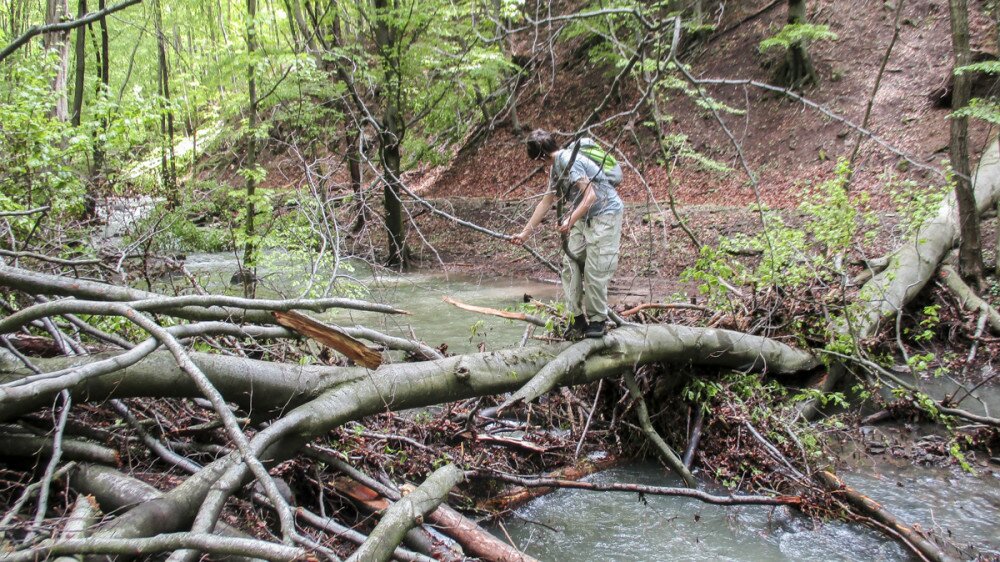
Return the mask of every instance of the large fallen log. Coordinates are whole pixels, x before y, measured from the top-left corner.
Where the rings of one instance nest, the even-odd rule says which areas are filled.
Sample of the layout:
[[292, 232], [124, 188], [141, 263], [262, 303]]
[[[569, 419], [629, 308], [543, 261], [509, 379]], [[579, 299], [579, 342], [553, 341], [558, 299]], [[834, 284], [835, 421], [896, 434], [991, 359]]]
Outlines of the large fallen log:
[[[292, 409], [254, 437], [250, 447], [256, 456], [278, 462], [295, 454], [308, 441], [350, 421], [384, 411], [420, 407], [477, 396], [492, 395], [517, 389], [532, 378], [565, 345], [557, 345], [468, 355], [411, 364], [384, 365], [375, 372], [356, 367], [335, 369], [342, 383], [332, 385], [312, 400]], [[609, 353], [592, 356], [560, 381], [562, 385], [582, 384], [620, 373], [623, 369], [654, 362], [694, 363], [745, 368], [764, 368], [771, 373], [788, 373], [816, 367], [817, 361], [811, 354], [766, 338], [722, 330], [673, 326], [638, 326], [617, 329], [604, 338], [609, 342]], [[199, 504], [208, 521], [214, 521], [224, 501], [248, 476], [247, 469], [232, 455], [208, 466], [182, 485], [187, 490], [167, 492], [162, 499], [173, 503], [169, 519], [157, 520], [144, 510], [137, 521], [130, 511], [104, 530], [117, 536], [145, 536], [187, 528]], [[298, 372], [289, 365], [290, 373]]]
[[[920, 227], [911, 240], [898, 248], [890, 257], [886, 268], [876, 275], [862, 287], [857, 302], [862, 310], [852, 318], [852, 332], [859, 339], [868, 338], [876, 332], [881, 321], [898, 313], [916, 296], [933, 276], [943, 258], [958, 244], [960, 237], [958, 210], [956, 199], [953, 193], [945, 198], [935, 216]], [[1000, 144], [995, 140], [984, 152], [973, 180], [977, 211], [981, 214], [994, 207], [1000, 199]]]
[[[941, 204], [936, 215], [921, 226], [911, 239], [890, 255], [885, 268], [870, 279], [860, 290], [846, 317], [839, 320], [833, 325], [834, 335], [849, 335], [858, 343], [876, 334], [883, 320], [894, 317], [918, 294], [932, 277], [943, 259], [957, 246], [960, 240], [960, 231], [957, 199], [951, 192]], [[973, 181], [977, 212], [981, 214], [994, 207], [1000, 200], [1000, 143], [994, 141], [983, 153]], [[834, 363], [825, 377], [821, 378], [817, 386], [822, 392], [830, 392], [844, 377], [846, 370], [842, 363]], [[800, 405], [800, 413], [811, 419], [818, 411], [817, 400], [809, 400]]]
[[[368, 379], [385, 386], [385, 395], [407, 404], [415, 400], [421, 407], [451, 400], [515, 391], [534, 378], [538, 372], [572, 344], [564, 343], [467, 355], [426, 362], [384, 365], [374, 372], [358, 367], [302, 366], [191, 352], [190, 356], [225, 398], [259, 414], [301, 405], [331, 389], [341, 388]], [[760, 369], [772, 374], [792, 373], [814, 368], [818, 363], [811, 354], [769, 339], [726, 330], [667, 325], [619, 328], [604, 338], [606, 353], [589, 356], [585, 363], [565, 364], [560, 385], [579, 384], [597, 380], [631, 366], [660, 362]], [[167, 353], [153, 353], [128, 369], [89, 379], [69, 387], [74, 403], [133, 397], [199, 397], [198, 390]], [[0, 422], [47, 406], [63, 388], [47, 385], [41, 390], [31, 384], [11, 387], [0, 386]], [[47, 372], [106, 359], [107, 355], [36, 359], [35, 365]], [[0, 350], [0, 381], [8, 383], [34, 374]], [[440, 395], [424, 395], [420, 388], [439, 387]]]

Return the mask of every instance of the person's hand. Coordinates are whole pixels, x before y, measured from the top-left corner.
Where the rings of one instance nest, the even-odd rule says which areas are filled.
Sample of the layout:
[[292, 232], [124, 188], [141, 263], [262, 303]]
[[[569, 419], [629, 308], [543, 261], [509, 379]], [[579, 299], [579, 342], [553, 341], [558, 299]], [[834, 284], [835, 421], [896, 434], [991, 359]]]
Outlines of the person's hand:
[[524, 231], [523, 231], [511, 237], [510, 242], [515, 245], [519, 246], [523, 245], [528, 236], [528, 234]]
[[568, 234], [571, 228], [571, 224], [568, 218], [567, 220], [561, 223], [558, 229], [561, 235], [562, 234]]

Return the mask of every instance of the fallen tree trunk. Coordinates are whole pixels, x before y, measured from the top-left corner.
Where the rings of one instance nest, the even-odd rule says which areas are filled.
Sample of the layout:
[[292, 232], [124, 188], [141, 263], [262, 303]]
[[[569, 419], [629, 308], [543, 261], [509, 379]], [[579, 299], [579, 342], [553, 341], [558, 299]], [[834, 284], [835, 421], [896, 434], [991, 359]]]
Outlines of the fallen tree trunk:
[[[921, 226], [909, 243], [904, 244], [892, 254], [886, 267], [863, 286], [857, 301], [862, 307], [862, 311], [853, 318], [851, 331], [859, 339], [865, 339], [876, 332], [882, 319], [893, 316], [918, 294], [932, 277], [942, 259], [958, 244], [960, 235], [957, 204], [954, 195], [950, 194], [942, 203], [937, 215]], [[1000, 199], [1000, 144], [995, 140], [984, 152], [973, 180], [977, 211], [981, 214], [994, 207]]]
[[[252, 454], [276, 463], [296, 453], [309, 440], [343, 424], [378, 412], [427, 406], [472, 397], [497, 394], [517, 389], [532, 378], [564, 345], [475, 354], [412, 364], [384, 365], [374, 372], [359, 368], [340, 368], [343, 373], [363, 373], [358, 377], [345, 375], [342, 383], [332, 386], [314, 399], [291, 410], [255, 436], [251, 444]], [[611, 353], [594, 356], [559, 382], [563, 385], [583, 384], [620, 373], [623, 369], [654, 362], [696, 363], [744, 368], [761, 367], [772, 373], [790, 373], [817, 366], [817, 361], [811, 354], [765, 338], [722, 330], [673, 326], [637, 326], [618, 329], [606, 336]], [[230, 455], [208, 466], [183, 484], [184, 493], [176, 489], [163, 496], [175, 504], [168, 518], [157, 520], [141, 506], [138, 522], [131, 512], [119, 518], [106, 531], [118, 535], [147, 536], [187, 527], [200, 505], [207, 518], [214, 521], [224, 501], [248, 476], [247, 468]], [[298, 368], [287, 366], [293, 374]]]
[[[271, 412], [305, 403], [329, 390], [369, 379], [388, 385], [386, 393], [408, 403], [419, 395], [419, 406], [431, 405], [445, 401], [518, 390], [571, 344], [561, 344], [452, 357], [447, 359], [417, 363], [384, 365], [374, 372], [358, 367], [334, 367], [294, 365], [191, 352], [190, 356], [225, 398], [254, 413]], [[761, 369], [773, 374], [793, 373], [813, 368], [818, 364], [813, 355], [770, 339], [724, 330], [667, 325], [619, 328], [604, 338], [608, 353], [589, 356], [585, 363], [567, 364], [558, 384], [581, 384], [620, 372], [622, 368], [658, 362], [685, 363]], [[167, 353], [154, 353], [127, 369], [88, 379], [68, 388], [75, 403], [134, 397], [199, 397], [198, 389]], [[47, 406], [62, 389], [57, 386], [40, 388], [30, 385], [0, 388], [0, 422]], [[108, 355], [38, 359], [34, 363], [45, 372], [89, 364]], [[11, 360], [0, 366], [0, 379], [9, 382], [34, 374]], [[426, 384], [439, 385], [443, 394], [427, 396], [418, 388]], [[400, 394], [402, 388], [412, 389], [412, 395]]]
[[[883, 320], [895, 316], [918, 294], [932, 277], [943, 259], [960, 242], [960, 232], [957, 201], [952, 191], [942, 202], [936, 215], [921, 226], [910, 240], [890, 255], [886, 266], [862, 287], [854, 304], [859, 307], [838, 320], [834, 328], [835, 335], [845, 334], [860, 342], [876, 334]], [[1000, 202], [1000, 143], [994, 141], [983, 153], [973, 180], [973, 186], [978, 213], [982, 214]], [[819, 381], [818, 389], [829, 393], [842, 380], [846, 372], [844, 365], [838, 362], [832, 365], [828, 374]], [[819, 412], [816, 399], [803, 402], [799, 409], [803, 416], [810, 419]]]

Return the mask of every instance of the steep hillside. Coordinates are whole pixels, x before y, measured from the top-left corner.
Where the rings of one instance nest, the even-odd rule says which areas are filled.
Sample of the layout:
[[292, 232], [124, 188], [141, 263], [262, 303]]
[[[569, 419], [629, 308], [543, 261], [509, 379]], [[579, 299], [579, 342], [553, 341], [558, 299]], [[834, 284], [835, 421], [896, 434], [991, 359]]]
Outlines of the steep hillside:
[[[765, 203], [782, 208], [795, 205], [803, 184], [829, 176], [838, 157], [848, 157], [857, 137], [850, 127], [782, 95], [747, 86], [718, 86], [707, 93], [746, 113], [723, 115], [758, 178]], [[873, 108], [869, 129], [891, 146], [912, 158], [915, 163], [939, 167], [947, 152], [948, 110], [935, 106], [931, 93], [947, 85], [952, 59], [947, 4], [930, 0], [918, 0], [902, 6], [900, 35], [893, 48]], [[895, 3], [854, 0], [822, 0], [809, 2], [811, 22], [829, 25], [839, 38], [810, 46], [822, 83], [804, 92], [805, 97], [841, 117], [860, 124], [879, 68], [892, 37]], [[761, 54], [756, 45], [780, 29], [786, 16], [784, 2], [753, 1], [734, 8], [728, 2], [717, 32], [699, 44], [689, 45], [683, 57], [697, 77], [770, 83], [779, 52]], [[607, 71], [581, 60], [572, 43], [557, 51], [557, 61], [541, 64], [520, 91], [520, 118], [527, 128], [543, 127], [566, 132], [574, 131], [604, 96], [610, 80]], [[689, 98], [678, 93], [668, 109], [674, 120], [669, 132], [686, 134], [698, 151], [731, 165], [732, 173], [708, 174], [683, 161], [674, 175], [675, 193], [681, 204], [744, 205], [755, 198], [727, 137], [709, 113], [695, 107]], [[437, 177], [428, 191], [435, 196], [522, 198], [538, 191], [542, 178], [524, 179], [536, 167], [525, 158], [517, 136], [503, 126], [474, 152], [461, 155], [448, 170]], [[645, 108], [626, 122], [616, 121], [613, 130], [598, 130], [599, 137], [618, 142], [659, 201], [666, 197], [668, 182], [651, 136], [638, 124], [649, 117]], [[939, 178], [869, 140], [862, 144], [855, 187], [882, 195], [887, 171], [920, 181], [941, 183]], [[974, 50], [995, 52], [993, 26], [981, 1], [969, 6]], [[644, 202], [649, 192], [632, 172], [620, 190], [632, 202]], [[606, 114], [631, 110], [639, 94], [633, 86], [619, 105], [607, 109]], [[972, 147], [974, 154], [981, 150], [987, 133], [983, 124], [973, 124]]]

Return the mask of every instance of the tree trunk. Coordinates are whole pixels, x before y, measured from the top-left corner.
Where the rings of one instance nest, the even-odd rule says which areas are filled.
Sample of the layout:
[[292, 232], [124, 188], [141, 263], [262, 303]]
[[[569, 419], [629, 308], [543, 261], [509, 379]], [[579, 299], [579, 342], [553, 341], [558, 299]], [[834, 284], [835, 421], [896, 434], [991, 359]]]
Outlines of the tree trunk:
[[[808, 52], [808, 46], [806, 42], [800, 41], [791, 45], [787, 51], [783, 71], [785, 84], [790, 88], [795, 89], [814, 84], [818, 82], [818, 77]], [[792, 25], [806, 23], [807, 13], [806, 0], [788, 0], [787, 24]]]
[[[950, 121], [950, 157], [954, 173], [955, 193], [958, 206], [959, 226], [961, 239], [959, 253], [960, 272], [964, 278], [970, 279], [977, 288], [984, 284], [984, 270], [980, 232], [979, 213], [976, 206], [976, 199], [971, 185], [968, 146], [968, 117], [953, 117]], [[954, 55], [954, 68], [958, 69], [970, 63], [968, 11], [966, 0], [949, 0], [951, 26]], [[969, 73], [957, 73], [953, 76], [954, 84], [952, 99], [952, 110], [958, 110], [967, 106], [971, 95], [971, 78]]]
[[[56, 51], [58, 60], [56, 72], [52, 87], [56, 101], [52, 115], [60, 121], [69, 121], [69, 116], [67, 92], [69, 46], [69, 31], [58, 31], [44, 34], [44, 48], [48, 51]], [[46, 24], [53, 24], [58, 23], [69, 17], [68, 0], [48, 0], [46, 4]]]
[[254, 59], [257, 45], [255, 21], [256, 13], [256, 0], [247, 0], [247, 10], [248, 14], [246, 31], [247, 51], [250, 59], [247, 69], [247, 79], [249, 96], [247, 150], [247, 154], [245, 167], [249, 170], [246, 180], [246, 198], [245, 239], [241, 280], [243, 285], [245, 297], [252, 297], [256, 287], [256, 245], [255, 241], [256, 181], [254, 176], [257, 160], [256, 128], [258, 124], [255, 61]]
[[177, 189], [176, 170], [174, 159], [174, 118], [169, 85], [169, 70], [166, 46], [166, 40], [163, 29], [161, 0], [153, 0], [153, 13], [157, 44], [158, 89], [161, 100], [161, 172], [162, 187], [171, 208], [175, 207], [179, 202], [179, 194]]
[[383, 80], [382, 91], [384, 113], [380, 138], [380, 154], [383, 172], [385, 217], [388, 234], [388, 251], [387, 266], [403, 270], [408, 266], [400, 185], [401, 163], [401, 145], [405, 132], [405, 122], [402, 113], [404, 105], [404, 94], [402, 80], [402, 72], [397, 33], [398, 28], [393, 20], [397, 15], [388, 11], [396, 6], [388, 0], [374, 0], [377, 17], [375, 34], [377, 48], [381, 58]]
[[[109, 37], [107, 20], [106, 16], [99, 19], [100, 41], [99, 59], [100, 63], [98, 68], [99, 78], [98, 97], [108, 96], [110, 92], [110, 84]], [[102, 185], [105, 178], [104, 167], [105, 153], [103, 143], [95, 139], [93, 150], [93, 171], [96, 186]], [[88, 201], [88, 214], [92, 216], [95, 210], [96, 194], [92, 194], [92, 196]], [[106, 131], [109, 124], [107, 118], [102, 115], [100, 126], [102, 132]], [[106, 8], [106, 0], [98, 0], [98, 7], [101, 11]]]
[[[74, 127], [79, 127], [81, 123], [81, 118], [84, 94], [85, 80], [86, 40], [87, 26], [81, 26], [76, 29], [75, 48], [75, 71], [74, 96], [71, 117], [71, 122]], [[87, 4], [86, 0], [78, 0], [78, 17], [82, 18], [87, 12]]]
[[[841, 319], [834, 328], [835, 332], [851, 335], [855, 342], [865, 340], [877, 332], [883, 319], [895, 316], [918, 294], [932, 277], [943, 259], [960, 241], [959, 215], [956, 194], [952, 193], [942, 202], [937, 214], [922, 225], [910, 241], [904, 243], [890, 256], [886, 268], [871, 278], [861, 289], [849, 319]], [[1000, 144], [995, 140], [982, 156], [972, 183], [978, 214], [1000, 203]], [[845, 375], [844, 366], [836, 362], [820, 384], [820, 391], [831, 391]], [[808, 401], [799, 410], [809, 418], [816, 413], [816, 401]]]

